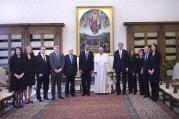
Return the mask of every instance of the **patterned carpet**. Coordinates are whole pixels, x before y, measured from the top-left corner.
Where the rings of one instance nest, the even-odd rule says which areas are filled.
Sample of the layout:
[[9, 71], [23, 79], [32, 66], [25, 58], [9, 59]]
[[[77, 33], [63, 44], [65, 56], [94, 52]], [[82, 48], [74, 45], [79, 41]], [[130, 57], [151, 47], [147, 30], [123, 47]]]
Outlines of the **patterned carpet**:
[[170, 119], [174, 118], [172, 116], [174, 115], [169, 116], [165, 110], [158, 105], [162, 103], [159, 101], [155, 103], [148, 98], [145, 99], [141, 96], [139, 96], [129, 95], [129, 97], [133, 106], [136, 110], [139, 115], [140, 119]]
[[130, 115], [125, 105], [123, 98], [119, 97], [120, 96], [110, 95], [106, 96], [106, 95], [95, 95], [91, 96], [87, 96], [81, 97], [82, 96], [76, 97], [71, 97], [61, 101], [57, 101], [55, 102], [44, 112], [39, 113], [37, 117], [33, 117], [35, 118], [40, 119], [83, 119], [119, 119], [119, 117], [122, 119], [130, 119]]
[[[33, 104], [28, 104], [24, 105], [24, 108], [18, 109], [14, 108], [7, 112], [2, 116], [2, 119], [32, 119], [34, 115], [35, 115], [40, 111], [44, 109], [49, 103], [50, 105], [50, 102], [48, 101], [40, 102], [42, 103], [35, 101], [37, 102], [31, 103]], [[1, 119], [1, 116], [0, 118]]]
[[24, 108], [20, 109], [13, 109], [5, 114], [2, 118], [5, 119], [179, 119], [179, 115], [172, 111], [165, 105], [159, 101], [155, 103], [153, 102], [149, 99], [144, 99], [142, 96], [138, 95], [125, 95], [117, 96], [113, 94], [109, 95], [97, 95], [93, 94], [92, 96], [87, 96], [81, 97], [83, 96], [70, 97], [63, 99], [65, 100], [46, 101], [41, 103], [37, 102], [36, 102], [32, 104], [25, 105]]

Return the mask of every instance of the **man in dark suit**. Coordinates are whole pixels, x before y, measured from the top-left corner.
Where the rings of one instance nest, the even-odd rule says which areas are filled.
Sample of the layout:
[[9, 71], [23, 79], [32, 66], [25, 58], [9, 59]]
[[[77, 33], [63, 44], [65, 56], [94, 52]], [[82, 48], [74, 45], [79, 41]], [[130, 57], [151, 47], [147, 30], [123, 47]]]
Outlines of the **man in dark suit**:
[[63, 72], [64, 70], [64, 74], [66, 78], [65, 83], [65, 92], [67, 98], [69, 95], [69, 81], [70, 83], [70, 92], [71, 96], [75, 96], [75, 77], [77, 73], [77, 56], [73, 54], [73, 49], [70, 49], [69, 52], [69, 54], [65, 56], [65, 61], [64, 68]]
[[85, 50], [80, 53], [79, 60], [79, 69], [81, 74], [82, 86], [83, 93], [82, 96], [88, 95], [89, 97], [90, 95], [90, 90], [91, 76], [92, 72], [93, 74], [94, 66], [94, 57], [92, 52], [90, 51], [89, 50], [89, 46], [87, 43], [85, 46]]
[[143, 81], [144, 88], [145, 86], [143, 93], [144, 91], [144, 98], [146, 98], [150, 96], [149, 89], [149, 75], [148, 71], [149, 67], [150, 55], [150, 50], [149, 46], [145, 46], [144, 49], [144, 64], [143, 68], [144, 78], [144, 83]]
[[43, 83], [43, 97], [45, 100], [49, 100], [48, 95], [49, 83], [50, 67], [49, 60], [49, 56], [45, 54], [46, 49], [45, 47], [41, 47], [41, 49], [37, 57], [37, 88], [36, 92], [37, 100], [40, 102], [42, 102], [42, 97], [41, 99], [40, 92], [41, 86]]
[[61, 53], [58, 45], [55, 45], [54, 48], [54, 52], [51, 53], [49, 59], [50, 59], [51, 73], [51, 77], [52, 89], [51, 94], [52, 92], [52, 100], [56, 99], [55, 98], [56, 91], [55, 90], [57, 84], [57, 86], [58, 98], [63, 99], [61, 91], [61, 85], [62, 75], [62, 71], [64, 67], [65, 58], [64, 57], [63, 53]]
[[120, 95], [121, 91], [120, 82], [120, 78], [122, 78], [123, 88], [123, 94], [127, 93], [126, 92], [126, 73], [128, 70], [128, 53], [127, 51], [123, 49], [123, 43], [119, 43], [118, 46], [119, 48], [116, 52], [115, 50], [114, 56], [113, 69], [115, 70], [117, 79], [116, 87], [117, 95]]

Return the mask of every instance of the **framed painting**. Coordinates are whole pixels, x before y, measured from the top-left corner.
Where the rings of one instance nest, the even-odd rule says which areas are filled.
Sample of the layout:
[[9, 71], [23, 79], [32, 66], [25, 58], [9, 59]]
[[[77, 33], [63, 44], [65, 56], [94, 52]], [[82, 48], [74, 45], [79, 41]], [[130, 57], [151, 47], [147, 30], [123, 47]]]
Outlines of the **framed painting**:
[[110, 55], [113, 55], [113, 14], [113, 7], [111, 6], [77, 6], [77, 18], [76, 22], [77, 26], [77, 54], [79, 55], [82, 50], [84, 50], [85, 43], [90, 45], [90, 50], [95, 53], [97, 53], [99, 47], [103, 47], [104, 48], [104, 52]]

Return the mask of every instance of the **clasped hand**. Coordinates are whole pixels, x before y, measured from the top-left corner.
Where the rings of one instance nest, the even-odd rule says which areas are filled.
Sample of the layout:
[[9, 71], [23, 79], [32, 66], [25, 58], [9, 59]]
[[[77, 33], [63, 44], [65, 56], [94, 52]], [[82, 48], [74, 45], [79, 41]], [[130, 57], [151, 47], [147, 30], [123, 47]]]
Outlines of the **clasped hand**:
[[62, 70], [62, 68], [58, 69], [53, 70], [56, 72], [54, 73], [60, 73]]
[[24, 73], [23, 73], [20, 75], [14, 74], [14, 75], [17, 79], [21, 79], [24, 75]]
[[154, 71], [154, 69], [150, 70], [150, 68], [148, 71], [150, 75], [153, 75]]

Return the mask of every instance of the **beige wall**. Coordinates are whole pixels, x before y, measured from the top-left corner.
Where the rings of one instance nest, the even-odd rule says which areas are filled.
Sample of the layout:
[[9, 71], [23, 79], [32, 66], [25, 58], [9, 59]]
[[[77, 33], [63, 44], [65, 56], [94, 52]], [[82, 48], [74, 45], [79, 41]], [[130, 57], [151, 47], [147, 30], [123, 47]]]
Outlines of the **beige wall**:
[[64, 29], [63, 38], [63, 50], [65, 54], [69, 48], [74, 48], [76, 53], [76, 6], [114, 6], [114, 49], [118, 48], [117, 47], [117, 43], [120, 41], [124, 42], [126, 47], [126, 30], [124, 26], [123, 27], [123, 22], [127, 22], [131, 21], [131, 22], [154, 21], [179, 21], [179, 0], [0, 0], [0, 24], [7, 23], [44, 23], [65, 23], [66, 25]]

